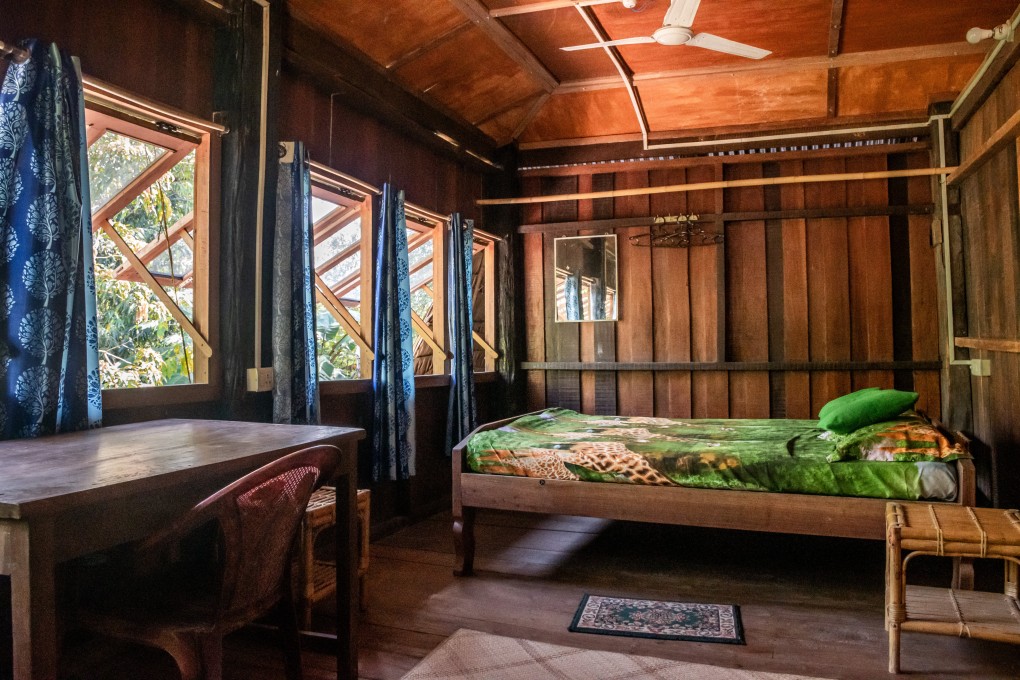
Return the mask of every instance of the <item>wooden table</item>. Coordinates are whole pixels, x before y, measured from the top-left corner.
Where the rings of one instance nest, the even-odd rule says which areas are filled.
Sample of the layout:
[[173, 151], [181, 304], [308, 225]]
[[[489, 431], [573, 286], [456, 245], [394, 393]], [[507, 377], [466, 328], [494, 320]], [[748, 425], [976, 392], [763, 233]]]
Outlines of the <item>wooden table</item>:
[[55, 587], [56, 565], [72, 558], [145, 537], [216, 490], [252, 470], [293, 451], [315, 444], [336, 444], [345, 453], [337, 477], [337, 649], [338, 678], [357, 678], [356, 609], [358, 589], [356, 571], [356, 442], [365, 436], [362, 429], [205, 420], [161, 420], [28, 440], [0, 442], [0, 573], [11, 576], [14, 678], [55, 680], [59, 665], [58, 600]]

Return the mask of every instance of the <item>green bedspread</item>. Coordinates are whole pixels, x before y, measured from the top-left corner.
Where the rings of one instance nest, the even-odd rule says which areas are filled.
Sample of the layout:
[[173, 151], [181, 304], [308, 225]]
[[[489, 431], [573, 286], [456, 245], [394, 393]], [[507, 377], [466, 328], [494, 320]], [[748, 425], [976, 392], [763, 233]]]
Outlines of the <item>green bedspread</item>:
[[480, 432], [468, 440], [467, 461], [474, 472], [558, 479], [697, 487], [914, 500], [924, 498], [951, 500], [955, 492], [955, 474], [948, 464], [940, 462], [851, 461], [829, 462], [836, 445], [814, 420], [789, 420], [713, 419], [683, 420], [659, 418], [590, 416], [563, 409], [550, 409], [541, 413], [523, 416], [498, 429]]

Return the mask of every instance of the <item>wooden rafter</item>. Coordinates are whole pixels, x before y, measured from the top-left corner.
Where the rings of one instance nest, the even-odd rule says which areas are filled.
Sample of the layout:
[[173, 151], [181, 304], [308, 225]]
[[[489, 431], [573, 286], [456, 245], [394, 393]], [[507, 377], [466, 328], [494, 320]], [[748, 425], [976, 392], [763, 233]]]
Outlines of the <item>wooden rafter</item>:
[[[845, 10], [845, 0], [832, 0], [832, 4], [828, 46], [828, 58], [833, 59], [839, 55], [842, 41]], [[831, 119], [838, 115], [839, 77], [838, 68], [830, 66], [828, 71], [827, 84], [827, 114]]]
[[518, 124], [511, 136], [512, 140], [517, 140], [527, 129], [534, 120], [551, 95], [551, 93], [545, 93], [537, 98]]
[[384, 67], [388, 70], [394, 71], [445, 44], [460, 35], [467, 29], [472, 27], [473, 23], [468, 20], [455, 26], [449, 30], [426, 43], [399, 56]]
[[[603, 46], [603, 49], [609, 57], [618, 72], [630, 99], [637, 119], [643, 140], [647, 143], [649, 129], [647, 119], [640, 96], [634, 84], [633, 73], [626, 64], [615, 46]], [[577, 6], [576, 9], [601, 44], [611, 40], [592, 10], [586, 7]]]
[[173, 318], [179, 323], [184, 331], [190, 336], [195, 347], [207, 358], [212, 356], [213, 350], [207, 340], [198, 330], [178, 306], [174, 300], [167, 294], [163, 287], [149, 271], [108, 219], [104, 219], [99, 225], [118, 248], [123, 256], [130, 262], [135, 271], [164, 305]]
[[488, 9], [479, 0], [450, 0], [451, 4], [458, 8], [471, 22], [477, 26], [498, 46], [526, 72], [536, 79], [545, 91], [551, 92], [558, 86], [558, 81], [521, 40], [505, 27], [500, 21], [490, 18]]

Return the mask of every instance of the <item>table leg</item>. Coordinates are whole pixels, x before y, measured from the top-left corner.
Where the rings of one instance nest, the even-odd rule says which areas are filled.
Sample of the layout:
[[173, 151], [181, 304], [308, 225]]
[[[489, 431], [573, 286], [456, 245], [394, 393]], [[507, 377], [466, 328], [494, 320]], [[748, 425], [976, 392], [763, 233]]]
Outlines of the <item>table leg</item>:
[[[357, 680], [358, 673], [357, 624], [359, 590], [357, 574], [358, 555], [357, 550], [358, 533], [357, 526], [356, 491], [357, 480], [355, 471], [336, 477], [336, 553], [335, 557], [336, 569], [337, 675], [338, 679]], [[354, 456], [354, 452], [349, 450], [348, 455]]]
[[56, 680], [59, 646], [57, 624], [52, 526], [47, 523], [34, 524], [30, 527], [26, 521], [6, 521], [0, 524], [0, 572], [11, 576], [12, 641], [13, 645], [13, 677], [19, 679]]

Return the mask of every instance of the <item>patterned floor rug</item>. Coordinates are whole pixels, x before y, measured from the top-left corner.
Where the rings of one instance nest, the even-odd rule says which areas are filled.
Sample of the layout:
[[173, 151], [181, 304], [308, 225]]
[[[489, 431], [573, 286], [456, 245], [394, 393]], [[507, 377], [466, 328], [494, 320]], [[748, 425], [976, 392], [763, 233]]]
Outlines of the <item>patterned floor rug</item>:
[[597, 596], [585, 594], [569, 629], [574, 632], [636, 637], [734, 644], [745, 644], [738, 605], [703, 604]]
[[402, 680], [549, 680], [681, 680], [823, 680], [803, 676], [734, 669], [618, 653], [586, 650], [494, 635], [462, 629], [445, 641], [402, 678]]

